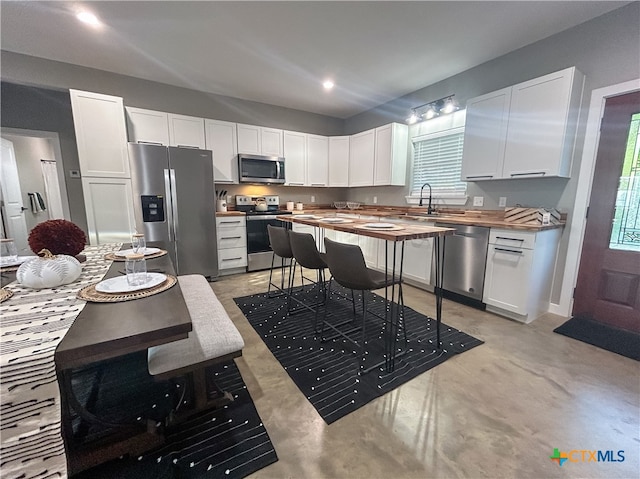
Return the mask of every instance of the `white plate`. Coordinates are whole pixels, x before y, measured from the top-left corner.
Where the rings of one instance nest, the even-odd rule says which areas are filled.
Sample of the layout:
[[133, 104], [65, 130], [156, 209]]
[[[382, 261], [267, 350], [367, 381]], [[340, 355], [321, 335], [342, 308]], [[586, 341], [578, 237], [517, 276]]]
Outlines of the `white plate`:
[[294, 218], [305, 219], [318, 219], [322, 217], [311, 215], [302, 214], [300, 215], [295, 215]]
[[18, 256], [16, 260], [12, 261], [4, 261], [5, 258], [2, 258], [2, 260], [0, 260], [0, 267], [8, 267], [21, 265], [23, 263], [28, 260], [37, 258], [37, 256]]
[[321, 221], [328, 223], [349, 223], [353, 222], [352, 220], [341, 218], [325, 218]]
[[391, 229], [395, 227], [395, 225], [394, 224], [386, 223], [378, 222], [380, 223], [368, 223], [363, 225], [363, 227], [374, 229]]
[[166, 274], [158, 273], [147, 273], [147, 281], [145, 284], [134, 286], [130, 286], [125, 275], [112, 278], [102, 281], [96, 285], [96, 291], [104, 293], [123, 293], [136, 291], [150, 288], [163, 283], [167, 278]]
[[[127, 255], [132, 254], [134, 253], [133, 249], [127, 249], [125, 250], [121, 250], [117, 252], [114, 252], [115, 256], [121, 257], [125, 257]], [[151, 255], [157, 253], [161, 251], [159, 248], [147, 247], [145, 249], [143, 254], [146, 256]]]

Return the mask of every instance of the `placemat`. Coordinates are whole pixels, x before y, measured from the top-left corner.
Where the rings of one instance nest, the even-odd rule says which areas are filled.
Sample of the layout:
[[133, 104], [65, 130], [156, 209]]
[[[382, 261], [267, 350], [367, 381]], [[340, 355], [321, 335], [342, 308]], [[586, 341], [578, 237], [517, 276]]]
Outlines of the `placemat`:
[[89, 285], [82, 289], [77, 294], [78, 298], [86, 301], [107, 303], [112, 302], [121, 302], [144, 298], [154, 295], [167, 290], [174, 286], [178, 279], [172, 275], [167, 275], [167, 279], [161, 284], [151, 288], [127, 293], [104, 293], [96, 291], [95, 287], [97, 283]]
[[10, 272], [14, 272], [18, 270], [20, 265], [14, 265], [16, 266], [12, 266], [2, 267], [0, 269], [0, 273]]
[[[124, 262], [127, 259], [124, 257], [118, 256], [114, 253], [108, 253], [103, 257], [107, 260]], [[157, 258], [163, 256], [167, 254], [167, 250], [161, 250], [157, 252], [149, 255], [144, 256], [145, 260], [147, 260]]]
[[1, 303], [7, 300], [13, 296], [13, 292], [4, 288], [1, 288], [0, 291], [0, 303]]

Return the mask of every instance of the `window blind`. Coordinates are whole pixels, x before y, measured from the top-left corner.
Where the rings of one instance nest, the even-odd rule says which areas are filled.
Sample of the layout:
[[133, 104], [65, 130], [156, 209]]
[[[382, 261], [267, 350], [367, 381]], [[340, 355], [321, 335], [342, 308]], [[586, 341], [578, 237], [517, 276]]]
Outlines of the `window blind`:
[[411, 189], [411, 195], [420, 195], [420, 189], [424, 183], [429, 183], [434, 193], [465, 194], [467, 183], [461, 180], [461, 175], [464, 127], [451, 129], [441, 132], [417, 137], [413, 139], [414, 154], [413, 171]]

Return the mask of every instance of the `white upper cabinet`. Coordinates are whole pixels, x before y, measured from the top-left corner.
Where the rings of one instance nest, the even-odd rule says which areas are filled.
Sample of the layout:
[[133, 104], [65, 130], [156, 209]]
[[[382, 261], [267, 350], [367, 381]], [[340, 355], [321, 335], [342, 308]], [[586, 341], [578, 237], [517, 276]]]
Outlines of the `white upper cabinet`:
[[374, 184], [375, 145], [375, 129], [371, 129], [351, 136], [350, 141], [349, 170], [349, 186], [370, 186]]
[[549, 176], [569, 177], [571, 173], [571, 165], [578, 117], [583, 88], [584, 76], [573, 67], [513, 86], [512, 91], [503, 175], [506, 178], [536, 177]]
[[182, 147], [205, 149], [205, 138], [204, 119], [196, 117], [168, 113], [169, 137], [169, 146]]
[[283, 143], [283, 130], [244, 124], [237, 124], [238, 153], [274, 156], [282, 157], [284, 148]]
[[127, 147], [127, 135], [123, 102], [123, 98], [94, 93], [75, 90], [70, 90], [72, 110], [81, 172], [82, 176], [95, 177], [129, 178], [130, 174]]
[[336, 137], [329, 137], [329, 177], [328, 179], [330, 187], [349, 187], [349, 160], [350, 138], [349, 136], [338, 136]]
[[406, 179], [406, 165], [408, 146], [408, 126], [397, 123], [393, 123], [375, 129], [375, 165], [374, 180], [373, 184], [376, 186], [387, 185], [404, 186]]
[[575, 143], [576, 127], [582, 98], [584, 75], [573, 67], [470, 100], [467, 104], [467, 108], [462, 173], [462, 179], [470, 181], [507, 178], [564, 177], [570, 176]]
[[314, 187], [324, 187], [328, 186], [329, 155], [329, 137], [309, 134], [307, 134], [307, 185]]
[[306, 134], [298, 132], [288, 131], [284, 131], [284, 144], [285, 174], [286, 184], [292, 186], [305, 186], [307, 181], [306, 160]]
[[213, 151], [214, 179], [214, 183], [238, 183], [238, 169], [237, 148], [236, 123], [207, 119], [205, 119], [205, 144], [207, 149]]
[[168, 113], [164, 112], [150, 110], [132, 107], [126, 107], [128, 137], [130, 142], [158, 144], [168, 146], [169, 142]]
[[469, 181], [488, 180], [502, 177], [509, 110], [511, 95], [511, 88], [507, 88], [472, 99], [467, 102], [462, 169], [462, 179]]

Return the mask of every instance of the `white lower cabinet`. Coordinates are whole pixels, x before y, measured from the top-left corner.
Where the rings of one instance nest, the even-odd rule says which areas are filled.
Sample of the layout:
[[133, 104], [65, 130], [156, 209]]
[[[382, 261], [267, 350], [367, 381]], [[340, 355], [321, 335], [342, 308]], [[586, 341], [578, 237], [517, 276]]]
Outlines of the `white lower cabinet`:
[[555, 263], [561, 230], [555, 229], [537, 232], [531, 232], [497, 229], [493, 228], [490, 233], [483, 298], [483, 302], [487, 304], [487, 310], [526, 323], [530, 322], [548, 310]]
[[[404, 242], [404, 256], [401, 258], [402, 247], [402, 243], [398, 242], [396, 246], [396, 269], [398, 269], [401, 260], [403, 260], [403, 280], [418, 287], [423, 287], [431, 285], [431, 267], [433, 255], [433, 238], [424, 238]], [[377, 269], [383, 270], [388, 260], [390, 269], [393, 265], [393, 242], [387, 242], [386, 258], [384, 245], [379, 247]], [[385, 222], [400, 224], [415, 224], [415, 222], [389, 219], [385, 219]], [[434, 226], [434, 223], [428, 223], [420, 222], [419, 224], [425, 226]]]
[[244, 271], [247, 265], [246, 220], [244, 216], [224, 216], [216, 218], [218, 261], [219, 274], [222, 275]]
[[127, 178], [110, 178], [82, 177], [82, 185], [88, 225], [89, 240], [91, 245], [95, 245], [118, 242], [131, 242], [131, 234], [135, 232], [135, 222], [133, 210], [133, 198], [131, 180]]

